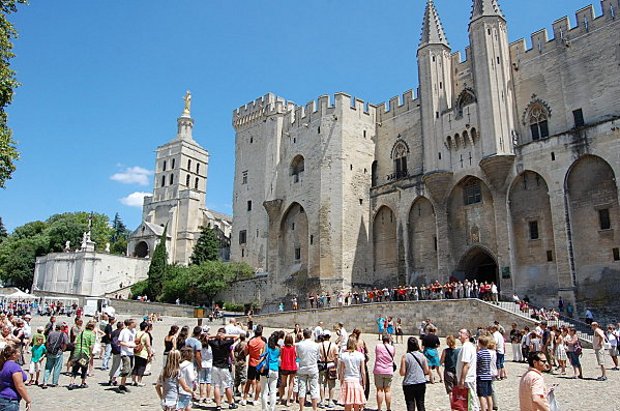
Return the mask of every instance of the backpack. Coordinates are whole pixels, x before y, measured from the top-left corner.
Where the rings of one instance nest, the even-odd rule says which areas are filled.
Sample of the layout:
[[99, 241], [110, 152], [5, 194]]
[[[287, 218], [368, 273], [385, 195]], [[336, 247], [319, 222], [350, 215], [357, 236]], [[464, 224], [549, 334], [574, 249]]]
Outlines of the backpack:
[[144, 346], [142, 343], [142, 336], [145, 334], [143, 333], [138, 336], [138, 334], [134, 340], [135, 346], [133, 350], [133, 351], [135, 355], [139, 354], [144, 348]]
[[259, 363], [256, 367], [257, 372], [261, 375], [268, 375], [269, 367], [269, 353], [267, 348], [262, 354], [261, 354]]

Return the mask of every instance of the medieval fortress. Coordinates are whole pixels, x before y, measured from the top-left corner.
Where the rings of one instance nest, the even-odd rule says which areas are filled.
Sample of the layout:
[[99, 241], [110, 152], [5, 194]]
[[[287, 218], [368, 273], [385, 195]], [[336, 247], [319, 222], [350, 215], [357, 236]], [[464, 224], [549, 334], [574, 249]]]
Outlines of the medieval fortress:
[[527, 294], [538, 303], [554, 304], [560, 294], [566, 301], [610, 304], [620, 290], [620, 212], [616, 176], [620, 174], [620, 0], [603, 0], [600, 15], [590, 5], [578, 11], [573, 25], [566, 16], [553, 22], [553, 34], [544, 29], [532, 34], [530, 49], [523, 38], [509, 44], [508, 25], [497, 0], [474, 0], [468, 28], [470, 43], [463, 54], [452, 51], [435, 5], [428, 0], [417, 54], [419, 88], [379, 104], [370, 104], [341, 92], [301, 106], [270, 93], [232, 112], [236, 136], [236, 149], [231, 260], [244, 261], [269, 274], [251, 284], [236, 286], [235, 295], [255, 299], [256, 285], [263, 281], [261, 298], [273, 303], [293, 294], [379, 285], [401, 285], [469, 278], [497, 282], [502, 292]]

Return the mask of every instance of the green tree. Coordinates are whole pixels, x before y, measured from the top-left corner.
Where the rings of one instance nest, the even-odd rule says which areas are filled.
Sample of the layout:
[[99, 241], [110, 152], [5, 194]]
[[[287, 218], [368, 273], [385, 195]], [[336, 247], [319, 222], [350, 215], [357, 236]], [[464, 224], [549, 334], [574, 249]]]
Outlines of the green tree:
[[1, 216], [0, 218], [0, 243], [2, 243], [2, 241], [8, 237], [8, 233], [4, 225]]
[[162, 291], [164, 281], [167, 268], [168, 268], [167, 261], [166, 241], [167, 237], [167, 224], [153, 253], [148, 273], [148, 285], [147, 294], [152, 301], [157, 300]]
[[109, 219], [106, 215], [98, 213], [76, 212], [71, 212], [53, 215], [46, 221], [49, 227], [47, 231], [50, 239], [50, 251], [55, 252], [59, 252], [64, 249], [66, 241], [70, 241], [74, 247], [78, 247], [82, 241], [83, 233], [88, 231], [89, 218], [92, 216], [91, 238], [96, 244], [96, 249], [101, 251], [105, 249], [106, 244], [112, 236], [112, 229], [109, 225]]
[[49, 249], [49, 239], [46, 234], [41, 232], [26, 238], [21, 238], [17, 236], [10, 236], [0, 244], [0, 278], [6, 286], [16, 286], [22, 288], [30, 288], [32, 284], [36, 258], [45, 255]]
[[8, 125], [8, 117], [6, 112], [6, 108], [12, 101], [14, 89], [20, 86], [15, 77], [15, 73], [10, 67], [10, 60], [14, 57], [12, 40], [17, 37], [17, 32], [14, 27], [8, 19], [8, 15], [17, 11], [17, 3], [27, 4], [27, 0], [0, 0], [0, 187], [4, 188], [7, 180], [10, 179], [15, 169], [15, 162], [20, 156], [12, 136], [12, 132]]
[[216, 232], [212, 229], [208, 227], [201, 227], [201, 234], [194, 248], [193, 253], [190, 258], [191, 264], [194, 265], [198, 265], [206, 261], [214, 261], [219, 259], [220, 241]]
[[143, 280], [138, 282], [131, 286], [131, 292], [132, 296], [142, 296], [146, 294], [147, 294], [148, 288], [148, 280]]
[[118, 212], [117, 212], [113, 220], [112, 225], [112, 235], [110, 239], [111, 246], [110, 251], [113, 254], [120, 255], [124, 255], [126, 254], [128, 239], [131, 232], [127, 228], [123, 222]]

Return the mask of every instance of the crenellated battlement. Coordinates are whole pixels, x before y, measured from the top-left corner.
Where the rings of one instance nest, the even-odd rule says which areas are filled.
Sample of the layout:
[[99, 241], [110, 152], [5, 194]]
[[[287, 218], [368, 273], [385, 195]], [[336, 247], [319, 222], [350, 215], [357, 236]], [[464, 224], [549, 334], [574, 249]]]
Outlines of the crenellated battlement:
[[289, 111], [287, 115], [288, 120], [285, 124], [290, 124], [290, 128], [295, 127], [307, 126], [314, 121], [318, 120], [324, 116], [333, 115], [338, 112], [346, 110], [356, 111], [367, 116], [375, 115], [376, 108], [374, 105], [367, 103], [363, 100], [351, 96], [345, 93], [339, 92], [332, 96], [328, 95], [321, 95], [317, 100], [313, 100], [302, 106], [295, 106], [294, 109]]
[[400, 95], [390, 98], [388, 102], [384, 102], [377, 105], [377, 113], [378, 117], [377, 121], [382, 121], [382, 119], [396, 116], [411, 110], [419, 105], [419, 99], [415, 95], [413, 90], [409, 90]]
[[268, 93], [263, 96], [258, 98], [254, 101], [240, 107], [233, 111], [233, 125], [236, 129], [248, 126], [262, 120], [268, 116], [275, 114], [282, 114], [292, 110], [295, 106], [295, 104], [281, 97], [279, 97], [272, 93]]
[[597, 16], [595, 13], [594, 6], [591, 4], [578, 10], [575, 15], [575, 25], [573, 26], [568, 16], [564, 16], [552, 23], [553, 38], [549, 39], [549, 34], [546, 28], [541, 29], [531, 34], [530, 39], [530, 46], [528, 49], [526, 40], [522, 38], [515, 41], [510, 44], [510, 53], [515, 69], [520, 64], [526, 62], [535, 58], [546, 52], [556, 49], [559, 47], [566, 48], [570, 47], [572, 41], [586, 34], [599, 29], [607, 25], [615, 23], [620, 11], [620, 0], [601, 0], [601, 14]]

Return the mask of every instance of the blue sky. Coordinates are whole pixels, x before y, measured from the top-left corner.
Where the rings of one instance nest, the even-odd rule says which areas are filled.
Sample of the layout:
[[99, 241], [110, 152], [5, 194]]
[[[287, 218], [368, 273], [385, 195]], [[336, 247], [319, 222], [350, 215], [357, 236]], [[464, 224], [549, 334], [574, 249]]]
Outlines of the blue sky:
[[[425, 1], [399, 0], [380, 1], [362, 0], [265, 1], [251, 0], [146, 0], [134, 1], [34, 0], [11, 18], [21, 35], [16, 42], [13, 66], [22, 85], [17, 91], [8, 116], [22, 155], [13, 178], [0, 193], [0, 215], [9, 230], [27, 222], [65, 211], [98, 211], [112, 216], [117, 211], [132, 230], [140, 222], [141, 208], [134, 205], [142, 192], [151, 192], [155, 148], [175, 137], [177, 117], [182, 113], [184, 90], [192, 90], [192, 115], [195, 119], [194, 138], [210, 152], [207, 205], [216, 210], [230, 214], [234, 168], [234, 131], [231, 125], [232, 110], [270, 91], [302, 105], [322, 94], [343, 91], [376, 104], [417, 86], [416, 50], [419, 40]], [[585, 0], [505, 0], [500, 3], [508, 19], [511, 42], [544, 27], [551, 33], [551, 22], [568, 14], [574, 25], [574, 12], [589, 3]], [[435, 0], [453, 51], [463, 51], [468, 42], [467, 31], [471, 0]], [[596, 1], [595, 12], [600, 14], [600, 3]]]

